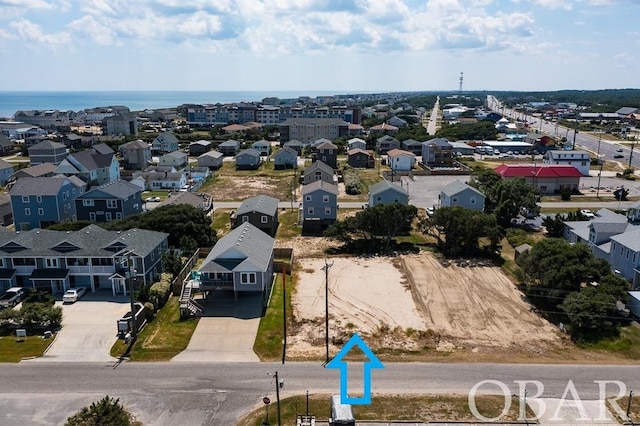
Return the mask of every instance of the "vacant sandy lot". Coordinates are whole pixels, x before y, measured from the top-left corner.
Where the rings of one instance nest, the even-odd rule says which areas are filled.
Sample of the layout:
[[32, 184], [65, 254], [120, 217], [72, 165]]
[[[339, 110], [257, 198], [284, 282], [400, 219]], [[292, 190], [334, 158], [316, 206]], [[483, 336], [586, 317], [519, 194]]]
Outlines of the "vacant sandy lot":
[[413, 287], [417, 302], [427, 319], [427, 327], [441, 335], [443, 339], [451, 339], [454, 344], [507, 347], [513, 345], [520, 346], [524, 343], [542, 343], [561, 342], [556, 328], [531, 311], [530, 305], [523, 301], [522, 294], [501, 271], [499, 267], [463, 267], [452, 264], [446, 268], [431, 254], [421, 254], [402, 257], [404, 268]]
[[[561, 344], [561, 338], [555, 327], [538, 317], [523, 300], [521, 294], [498, 267], [463, 267], [452, 264], [446, 268], [430, 252], [393, 258], [331, 258], [326, 261], [329, 265], [329, 328], [333, 354], [354, 331], [360, 333], [370, 346], [403, 349], [416, 349], [434, 345], [437, 351], [447, 352], [462, 348], [478, 351], [482, 348], [524, 348], [538, 353]], [[324, 352], [325, 278], [325, 259], [301, 259], [297, 287], [293, 300], [296, 325], [292, 331], [287, 352], [289, 356], [318, 356]]]

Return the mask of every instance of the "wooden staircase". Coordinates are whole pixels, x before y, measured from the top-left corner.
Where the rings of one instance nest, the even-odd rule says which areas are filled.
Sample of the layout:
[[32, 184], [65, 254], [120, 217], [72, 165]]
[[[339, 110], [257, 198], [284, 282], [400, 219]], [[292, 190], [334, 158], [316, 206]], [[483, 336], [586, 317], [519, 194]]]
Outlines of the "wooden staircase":
[[181, 317], [184, 318], [192, 316], [200, 316], [204, 311], [204, 307], [193, 299], [192, 295], [194, 287], [194, 280], [188, 280], [184, 282], [182, 290], [179, 304]]

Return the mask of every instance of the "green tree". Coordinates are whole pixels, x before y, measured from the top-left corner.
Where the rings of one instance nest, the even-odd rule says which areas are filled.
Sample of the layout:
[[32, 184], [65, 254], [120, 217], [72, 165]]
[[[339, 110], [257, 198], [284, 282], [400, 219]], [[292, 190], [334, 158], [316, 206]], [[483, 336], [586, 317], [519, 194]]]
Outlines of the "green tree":
[[162, 257], [162, 262], [165, 271], [170, 273], [174, 276], [177, 276], [184, 266], [184, 262], [182, 258], [180, 250], [167, 250]]
[[538, 190], [521, 178], [518, 178], [499, 182], [495, 189], [495, 208], [494, 213], [498, 224], [505, 228], [511, 226], [511, 220], [517, 216], [521, 211], [525, 210], [536, 215], [539, 214], [540, 208], [537, 204], [540, 198]]
[[65, 424], [67, 426], [100, 426], [104, 425], [115, 426], [128, 426], [133, 424], [133, 416], [119, 403], [119, 399], [114, 399], [108, 396], [106, 396], [98, 402], [94, 402], [88, 407], [82, 408], [79, 412], [68, 418]]
[[573, 292], [569, 294], [560, 306], [566, 314], [569, 321], [569, 330], [572, 337], [576, 340], [597, 340], [601, 338], [616, 335], [618, 330], [617, 325], [617, 319], [616, 298], [612, 295], [605, 292], [601, 291], [595, 286], [588, 286], [577, 292]]
[[601, 278], [611, 274], [609, 263], [594, 257], [587, 245], [581, 244], [571, 245], [568, 241], [558, 238], [546, 238], [533, 245], [532, 249], [518, 257], [517, 263], [520, 267], [519, 279], [526, 287], [526, 293], [537, 306], [547, 311], [554, 312], [569, 293], [579, 291], [583, 284], [593, 282], [599, 282]]
[[27, 328], [56, 328], [60, 326], [62, 321], [62, 308], [59, 306], [50, 306], [44, 303], [23, 303], [18, 317], [21, 324]]
[[480, 238], [487, 237], [490, 243], [488, 247], [492, 250], [496, 248], [501, 238], [502, 234], [496, 223], [495, 216], [477, 211], [456, 206], [454, 207], [443, 207], [435, 210], [434, 214], [420, 223], [424, 232], [434, 236], [437, 240], [440, 248], [445, 255], [452, 256], [473, 255], [479, 252], [479, 244]]
[[500, 182], [502, 182], [502, 177], [492, 169], [486, 168], [481, 168], [472, 178], [469, 182], [469, 185], [477, 189], [485, 195], [485, 207], [484, 211], [488, 213], [492, 213], [496, 207], [497, 195], [496, 191]]
[[115, 221], [99, 224], [106, 229], [113, 230], [128, 230], [134, 228], [140, 228], [169, 233], [169, 247], [182, 248], [181, 243], [187, 244], [185, 251], [193, 250], [193, 240], [197, 247], [212, 247], [218, 239], [211, 227], [211, 221], [202, 210], [190, 205], [181, 204], [179, 205], [170, 205], [159, 207], [141, 214]]
[[374, 251], [380, 250], [387, 251], [390, 247], [392, 240], [399, 235], [408, 234], [412, 228], [412, 223], [417, 214], [417, 210], [415, 206], [396, 203], [385, 203], [359, 211], [353, 216], [337, 222], [327, 229], [325, 236], [336, 239], [345, 243], [352, 243], [359, 240], [363, 240], [367, 243], [361, 246]]
[[565, 216], [558, 214], [554, 216], [547, 216], [543, 219], [542, 224], [547, 230], [547, 236], [553, 238], [559, 238], [563, 237], [564, 231], [564, 226]]

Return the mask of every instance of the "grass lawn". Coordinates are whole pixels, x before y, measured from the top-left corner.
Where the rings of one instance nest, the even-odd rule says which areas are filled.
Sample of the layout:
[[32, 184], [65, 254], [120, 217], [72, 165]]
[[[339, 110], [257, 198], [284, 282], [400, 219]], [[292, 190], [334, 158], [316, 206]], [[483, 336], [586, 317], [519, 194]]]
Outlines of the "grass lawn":
[[216, 210], [213, 212], [212, 227], [217, 233], [219, 239], [230, 231], [231, 227], [230, 220], [230, 214], [234, 209], [214, 209]]
[[580, 345], [584, 349], [594, 351], [605, 351], [613, 355], [617, 355], [623, 358], [636, 360], [640, 360], [640, 328], [633, 326], [622, 327], [619, 338], [602, 340], [596, 343]]
[[[478, 421], [470, 411], [467, 395], [373, 395], [371, 405], [353, 405], [353, 416], [358, 420], [391, 421], [389, 420], [426, 422], [441, 421]], [[306, 414], [306, 395], [299, 395], [281, 399], [280, 408], [282, 424], [291, 425], [296, 423], [297, 414]], [[484, 395], [478, 395], [475, 400], [477, 409], [480, 414], [488, 418], [494, 418], [500, 415], [505, 403], [504, 396]], [[316, 415], [316, 420], [327, 420], [330, 413], [330, 395], [322, 394], [311, 394], [309, 398], [309, 415]], [[263, 423], [266, 411], [264, 407], [260, 407], [249, 414], [238, 422], [238, 426], [257, 426]], [[512, 398], [510, 409], [502, 420], [507, 421], [517, 420], [519, 413], [519, 402], [516, 398]], [[275, 395], [268, 395], [273, 396], [269, 408], [269, 421], [273, 424], [277, 423], [277, 407]], [[533, 413], [527, 406], [527, 415], [529, 419], [533, 418]]]
[[298, 213], [297, 204], [294, 203], [294, 210], [288, 209], [279, 212], [279, 224], [276, 236], [277, 241], [281, 242], [301, 235], [302, 227], [297, 224], [298, 217]]
[[[283, 297], [282, 274], [277, 274], [275, 283], [269, 303], [264, 316], [261, 318], [255, 343], [253, 349], [257, 356], [263, 361], [274, 361], [282, 359], [283, 321]], [[291, 295], [293, 288], [291, 275], [286, 275], [287, 280], [286, 284], [287, 324], [291, 323], [292, 316]]]
[[[171, 297], [167, 303], [157, 314], [156, 318], [145, 326], [145, 328], [141, 331], [129, 357], [130, 361], [167, 361], [186, 348], [197, 325], [199, 319], [180, 320], [178, 297]], [[123, 340], [118, 340], [111, 349], [111, 356], [120, 357], [125, 353], [127, 346]]]
[[4, 336], [0, 337], [0, 362], [9, 362], [16, 363], [20, 361], [24, 358], [33, 357], [42, 357], [44, 352], [53, 341], [53, 339], [44, 339], [40, 336], [29, 336], [23, 341], [17, 341], [15, 335], [10, 336]]

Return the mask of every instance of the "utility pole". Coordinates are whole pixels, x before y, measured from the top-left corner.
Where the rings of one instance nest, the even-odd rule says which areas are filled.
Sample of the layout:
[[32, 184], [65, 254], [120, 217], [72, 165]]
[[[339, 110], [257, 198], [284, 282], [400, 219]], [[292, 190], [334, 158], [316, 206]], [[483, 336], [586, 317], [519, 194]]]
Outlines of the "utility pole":
[[137, 327], [136, 314], [134, 300], [134, 276], [136, 272], [134, 261], [131, 251], [126, 255], [128, 256], [129, 282], [130, 298], [131, 320], [131, 329], [132, 343], [137, 341]]
[[280, 400], [280, 396], [279, 391], [281, 384], [278, 377], [278, 373], [277, 371], [275, 372], [276, 390], [277, 412], [278, 426], [281, 426], [281, 417]]
[[325, 365], [329, 363], [329, 328], [328, 309], [329, 305], [328, 301], [329, 293], [328, 289], [329, 269], [333, 266], [333, 262], [330, 264], [328, 264], [325, 258], [325, 266], [321, 268], [325, 273], [325, 346], [326, 352], [325, 361]]
[[575, 150], [576, 140], [576, 136], [578, 132], [578, 121], [576, 117], [575, 124], [574, 135], [573, 139], [572, 150]]
[[632, 399], [633, 393], [633, 391], [630, 391], [627, 407], [626, 414], [627, 419], [631, 418], [630, 417], [630, 411]]
[[283, 296], [283, 341], [282, 360], [282, 364], [285, 364], [286, 353], [287, 339], [287, 322], [286, 307], [287, 303], [286, 292], [286, 267], [283, 262], [282, 267], [282, 274]]
[[630, 154], [629, 159], [628, 167], [631, 168], [632, 166], [632, 159], [634, 150], [635, 142], [635, 137], [632, 141]]

